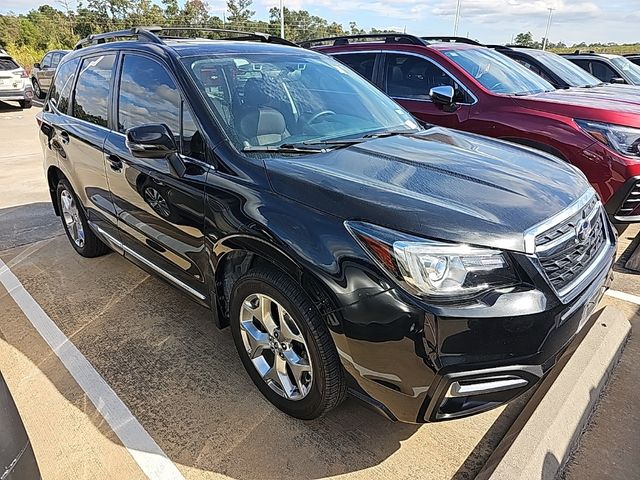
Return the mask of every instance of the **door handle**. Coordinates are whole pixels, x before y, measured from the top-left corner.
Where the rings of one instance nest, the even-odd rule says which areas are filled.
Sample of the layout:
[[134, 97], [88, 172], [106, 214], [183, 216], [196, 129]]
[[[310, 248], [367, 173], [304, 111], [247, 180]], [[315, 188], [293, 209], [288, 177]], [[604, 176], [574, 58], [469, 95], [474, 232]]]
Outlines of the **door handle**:
[[67, 144], [69, 143], [70, 139], [69, 134], [65, 131], [61, 131], [60, 134], [59, 133], [62, 143]]
[[122, 159], [118, 156], [114, 154], [107, 154], [107, 159], [110, 165], [110, 168], [115, 171], [120, 171], [122, 168], [123, 164]]

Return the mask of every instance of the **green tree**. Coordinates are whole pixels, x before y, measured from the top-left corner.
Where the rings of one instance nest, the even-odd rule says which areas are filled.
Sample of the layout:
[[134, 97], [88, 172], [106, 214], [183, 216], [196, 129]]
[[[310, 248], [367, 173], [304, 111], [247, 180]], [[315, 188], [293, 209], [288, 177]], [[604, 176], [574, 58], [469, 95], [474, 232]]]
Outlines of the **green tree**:
[[249, 10], [253, 3], [253, 0], [227, 0], [227, 9], [230, 15], [227, 17], [227, 21], [233, 28], [244, 29], [249, 24], [251, 19], [254, 15], [256, 11]]

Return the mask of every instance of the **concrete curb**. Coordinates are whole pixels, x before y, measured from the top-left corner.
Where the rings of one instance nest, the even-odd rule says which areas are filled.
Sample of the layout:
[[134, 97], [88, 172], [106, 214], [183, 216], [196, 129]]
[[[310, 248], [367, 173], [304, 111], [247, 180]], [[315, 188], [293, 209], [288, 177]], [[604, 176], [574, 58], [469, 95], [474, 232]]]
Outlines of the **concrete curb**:
[[631, 330], [631, 326], [619, 309], [607, 306], [594, 316], [590, 326], [582, 331], [573, 348], [564, 355], [557, 366], [542, 382], [521, 414], [502, 440], [476, 478], [480, 480], [513, 480], [554, 479], [568, 458], [578, 438], [582, 432], [614, 366], [617, 362]]

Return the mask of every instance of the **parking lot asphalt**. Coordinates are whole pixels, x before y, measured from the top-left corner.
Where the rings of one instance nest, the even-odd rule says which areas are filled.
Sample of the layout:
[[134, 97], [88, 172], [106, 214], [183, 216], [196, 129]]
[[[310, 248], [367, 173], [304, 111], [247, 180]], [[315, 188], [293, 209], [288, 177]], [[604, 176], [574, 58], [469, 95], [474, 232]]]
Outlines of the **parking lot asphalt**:
[[[0, 104], [0, 258], [46, 315], [105, 382], [181, 474], [187, 479], [214, 478], [253, 479], [304, 478], [465, 479], [474, 477], [526, 403], [526, 397], [498, 409], [466, 419], [419, 426], [389, 422], [351, 398], [324, 418], [308, 423], [289, 418], [270, 405], [255, 388], [242, 367], [228, 330], [218, 331], [205, 311], [178, 291], [113, 253], [97, 259], [83, 259], [72, 250], [52, 209], [45, 181], [35, 119], [37, 109], [23, 110]], [[63, 362], [65, 343], [53, 351], [7, 289], [0, 284], [0, 365], [23, 419], [45, 479], [147, 478], [134, 459], [135, 448], [124, 444], [117, 432], [122, 426], [106, 420], [105, 408], [86, 392], [87, 380], [77, 379]], [[618, 290], [637, 293], [637, 276], [615, 285]], [[628, 308], [628, 315], [637, 317], [637, 309]], [[638, 230], [635, 226], [627, 235], [634, 236]]]

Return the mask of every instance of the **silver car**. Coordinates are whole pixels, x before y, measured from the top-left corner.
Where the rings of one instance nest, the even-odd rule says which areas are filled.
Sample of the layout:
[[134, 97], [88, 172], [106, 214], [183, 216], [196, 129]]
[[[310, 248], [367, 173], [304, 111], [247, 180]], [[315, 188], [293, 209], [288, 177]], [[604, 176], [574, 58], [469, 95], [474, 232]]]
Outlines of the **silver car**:
[[30, 108], [33, 95], [33, 89], [29, 76], [23, 68], [8, 54], [4, 50], [0, 50], [0, 100], [5, 101], [14, 101], [18, 102], [22, 108]]
[[36, 97], [39, 98], [44, 98], [50, 87], [56, 69], [61, 60], [69, 51], [67, 50], [54, 50], [46, 53], [41, 62], [35, 63], [31, 73], [31, 78]]

